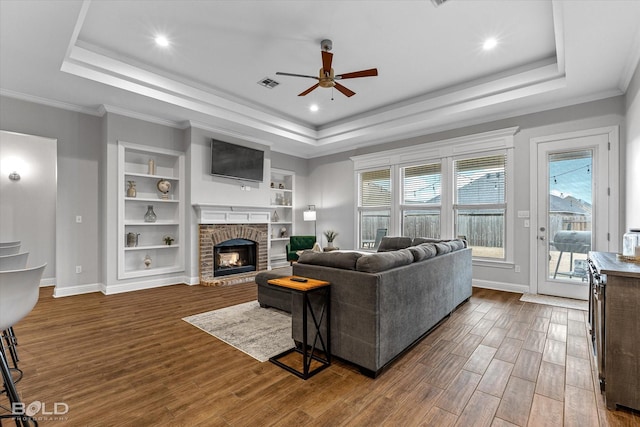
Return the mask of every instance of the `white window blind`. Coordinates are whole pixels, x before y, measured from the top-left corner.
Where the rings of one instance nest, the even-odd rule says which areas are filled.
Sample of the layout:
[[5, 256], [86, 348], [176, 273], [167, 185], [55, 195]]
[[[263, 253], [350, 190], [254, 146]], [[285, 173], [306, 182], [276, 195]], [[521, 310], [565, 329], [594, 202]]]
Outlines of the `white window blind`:
[[390, 169], [382, 169], [380, 170], [368, 171], [360, 173], [360, 198], [359, 202], [361, 207], [368, 207], [391, 206], [391, 188]]
[[404, 195], [403, 204], [441, 204], [441, 163], [436, 164], [430, 164], [407, 167], [403, 168], [403, 183]]
[[455, 202], [457, 206], [482, 205], [501, 205], [505, 203], [505, 183], [506, 155], [495, 156], [467, 159], [455, 161], [455, 171], [456, 193]]

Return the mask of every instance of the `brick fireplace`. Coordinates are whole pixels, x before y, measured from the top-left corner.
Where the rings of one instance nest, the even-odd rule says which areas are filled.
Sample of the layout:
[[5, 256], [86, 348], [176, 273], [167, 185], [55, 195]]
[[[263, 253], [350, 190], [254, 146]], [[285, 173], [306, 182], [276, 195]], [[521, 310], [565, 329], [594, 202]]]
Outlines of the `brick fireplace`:
[[[199, 243], [200, 253], [199, 276], [201, 285], [208, 286], [221, 286], [252, 281], [257, 273], [268, 269], [269, 249], [269, 213], [258, 213], [218, 212], [200, 208]], [[249, 252], [242, 246], [252, 246]], [[255, 269], [249, 268], [250, 263], [255, 265]], [[235, 223], [242, 220], [247, 222]]]

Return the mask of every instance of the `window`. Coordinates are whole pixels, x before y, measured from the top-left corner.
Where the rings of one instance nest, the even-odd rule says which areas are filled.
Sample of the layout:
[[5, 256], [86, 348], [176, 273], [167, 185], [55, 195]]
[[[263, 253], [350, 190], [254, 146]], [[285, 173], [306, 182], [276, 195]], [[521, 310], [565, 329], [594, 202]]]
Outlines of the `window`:
[[502, 154], [493, 156], [454, 160], [454, 178], [455, 182], [454, 213], [455, 235], [466, 239], [473, 251], [473, 257], [505, 259], [505, 255], [506, 179], [506, 155]]
[[390, 168], [361, 172], [359, 175], [359, 199], [358, 203], [359, 223], [359, 248], [373, 248], [379, 243], [378, 239], [390, 229], [391, 207], [391, 177]]
[[403, 196], [401, 208], [402, 236], [440, 238], [441, 232], [441, 225], [440, 221], [441, 211], [442, 168], [440, 163], [435, 163], [401, 168]]
[[514, 197], [513, 174], [514, 138], [518, 126], [497, 130], [352, 157], [358, 192], [356, 214], [358, 248], [374, 249], [381, 235], [451, 239], [464, 236], [473, 252], [474, 264], [501, 268], [513, 262], [514, 234], [515, 221], [511, 204]]

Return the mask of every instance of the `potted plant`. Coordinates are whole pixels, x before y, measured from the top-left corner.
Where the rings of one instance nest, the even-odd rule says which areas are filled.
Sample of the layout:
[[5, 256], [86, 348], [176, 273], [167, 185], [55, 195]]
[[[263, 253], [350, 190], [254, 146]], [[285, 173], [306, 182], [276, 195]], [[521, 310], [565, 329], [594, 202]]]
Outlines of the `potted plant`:
[[323, 233], [327, 239], [328, 245], [328, 247], [333, 247], [333, 243], [338, 234], [336, 231], [332, 230], [328, 230]]
[[169, 236], [165, 236], [163, 239], [166, 245], [172, 245], [172, 243], [175, 239]]

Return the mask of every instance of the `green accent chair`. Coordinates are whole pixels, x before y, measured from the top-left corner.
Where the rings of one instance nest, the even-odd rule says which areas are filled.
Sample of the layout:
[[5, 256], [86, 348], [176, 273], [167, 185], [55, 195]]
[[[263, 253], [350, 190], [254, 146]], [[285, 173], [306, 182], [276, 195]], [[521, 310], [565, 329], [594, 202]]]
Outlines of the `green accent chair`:
[[287, 260], [292, 264], [293, 262], [298, 260], [298, 256], [297, 252], [302, 250], [311, 249], [316, 242], [316, 236], [291, 236], [289, 240], [289, 244], [286, 245]]

